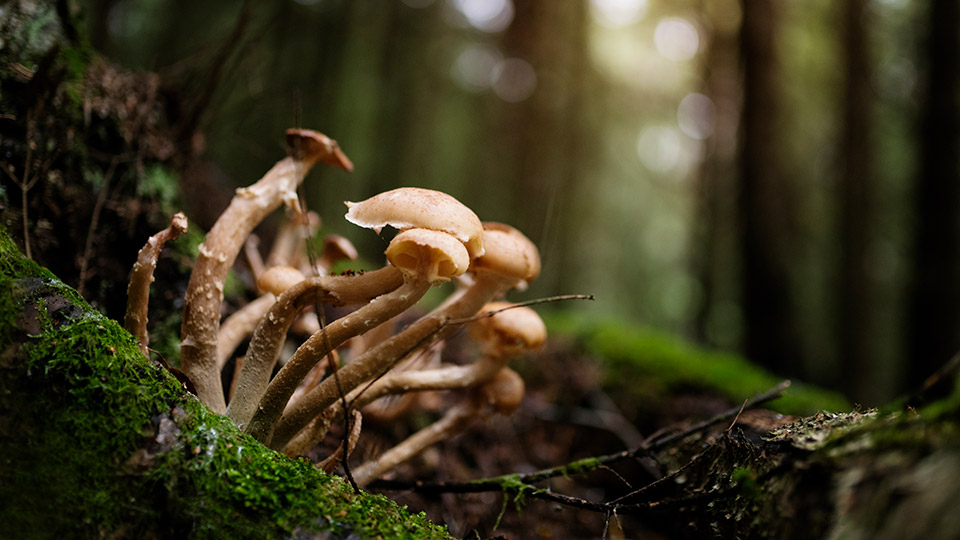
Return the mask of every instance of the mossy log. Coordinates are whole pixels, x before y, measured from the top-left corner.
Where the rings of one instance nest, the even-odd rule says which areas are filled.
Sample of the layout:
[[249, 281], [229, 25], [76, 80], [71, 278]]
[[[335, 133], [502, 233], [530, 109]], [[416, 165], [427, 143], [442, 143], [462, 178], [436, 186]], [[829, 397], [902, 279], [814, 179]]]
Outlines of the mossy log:
[[291, 537], [448, 538], [446, 530], [380, 496], [354, 491], [338, 477], [325, 475], [307, 461], [290, 459], [266, 448], [202, 405], [163, 367], [143, 357], [133, 337], [112, 320], [91, 309], [81, 297], [46, 270], [23, 258], [5, 231], [0, 233], [0, 501], [0, 538], [286, 538]]
[[618, 512], [638, 514], [643, 521], [675, 538], [755, 538], [788, 539], [831, 538], [854, 539], [947, 539], [960, 537], [960, 516], [952, 510], [960, 496], [960, 436], [955, 413], [938, 406], [918, 412], [821, 414], [777, 428], [759, 440], [737, 435], [737, 429], [725, 433], [670, 476], [618, 502], [624, 506]]

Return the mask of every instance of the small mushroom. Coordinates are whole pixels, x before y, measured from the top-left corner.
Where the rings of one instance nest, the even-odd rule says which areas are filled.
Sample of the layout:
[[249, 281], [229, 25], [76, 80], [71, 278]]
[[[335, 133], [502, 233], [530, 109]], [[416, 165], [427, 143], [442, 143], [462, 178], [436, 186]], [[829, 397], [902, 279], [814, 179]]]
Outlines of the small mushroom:
[[305, 243], [320, 229], [322, 222], [318, 213], [312, 212], [296, 212], [287, 220], [281, 226], [275, 237], [266, 260], [266, 267], [279, 266], [291, 266], [299, 268], [303, 259], [305, 259]]
[[491, 416], [494, 412], [506, 415], [512, 413], [522, 402], [524, 391], [524, 383], [518, 374], [508, 368], [503, 368], [487, 383], [471, 392], [467, 399], [450, 408], [439, 420], [415, 433], [377, 458], [369, 461], [353, 470], [353, 478], [359, 486], [364, 486], [406, 461], [419, 454], [425, 449], [439, 442], [449, 439], [465, 430], [474, 422], [482, 418]]
[[357, 250], [349, 240], [341, 235], [334, 234], [330, 234], [325, 236], [323, 244], [324, 248], [323, 253], [320, 259], [317, 263], [324, 273], [330, 273], [337, 262], [344, 260], [356, 260], [358, 256]]
[[474, 364], [459, 366], [450, 366], [427, 370], [396, 372], [389, 373], [362, 391], [355, 391], [348, 399], [354, 407], [361, 407], [385, 395], [428, 390], [444, 390], [474, 387], [485, 383], [517, 356], [539, 348], [546, 341], [546, 327], [534, 310], [524, 306], [517, 306], [504, 302], [491, 302], [480, 311], [481, 315], [491, 313], [470, 324], [471, 339], [481, 346], [483, 354]]
[[268, 267], [257, 279], [257, 286], [261, 293], [272, 293], [273, 295], [278, 296], [293, 286], [305, 279], [303, 273], [299, 270], [291, 266], [280, 265]]
[[226, 406], [217, 358], [217, 346], [224, 281], [247, 238], [257, 224], [282, 204], [298, 209], [296, 188], [317, 161], [323, 161], [351, 171], [352, 165], [333, 140], [317, 132], [298, 129], [287, 130], [290, 155], [277, 163], [256, 184], [238, 189], [235, 196], [207, 234], [201, 246], [187, 288], [181, 332], [181, 359], [182, 369], [195, 385], [198, 397], [215, 412], [224, 413]]
[[[461, 241], [447, 233], [428, 229], [414, 229], [404, 230], [391, 241], [385, 253], [390, 265], [399, 269], [404, 277], [404, 284], [393, 292], [380, 296], [353, 312], [331, 323], [304, 343], [276, 375], [265, 391], [256, 409], [247, 409], [233, 418], [239, 423], [244, 423], [248, 412], [253, 414], [247, 431], [260, 441], [269, 441], [275, 424], [282, 414], [295, 388], [311, 368], [330, 351], [341, 345], [346, 340], [373, 328], [412, 306], [433, 286], [465, 272], [471, 262], [466, 248]], [[345, 367], [340, 372], [350, 369]]]
[[[276, 301], [259, 321], [251, 337], [243, 367], [238, 377], [234, 396], [226, 412], [237, 423], [241, 425], [250, 420], [257, 403], [264, 394], [288, 331], [302, 310], [317, 302], [338, 305], [366, 304], [391, 292], [402, 289], [403, 275], [398, 269], [389, 266], [375, 271], [346, 276], [318, 276], [296, 282], [283, 291], [280, 284], [283, 273], [289, 279], [292, 274], [278, 269], [272, 277], [271, 270], [265, 271], [261, 285], [278, 287], [274, 290], [280, 293]], [[315, 347], [317, 340], [306, 341]]]
[[178, 212], [172, 217], [170, 226], [149, 238], [147, 242], [139, 252], [137, 260], [132, 269], [127, 291], [128, 296], [124, 323], [124, 327], [137, 338], [141, 351], [145, 356], [149, 356], [148, 346], [149, 340], [147, 329], [149, 294], [150, 285], [154, 280], [154, 271], [160, 254], [164, 245], [168, 241], [175, 239], [188, 230], [187, 217], [182, 213]]
[[455, 198], [443, 192], [421, 188], [403, 187], [384, 192], [359, 203], [345, 202], [349, 209], [345, 217], [348, 221], [362, 227], [372, 229], [379, 234], [382, 228], [389, 225], [401, 231], [412, 228], [422, 228], [445, 232], [458, 238], [466, 247], [471, 260], [483, 254], [482, 224], [477, 216], [468, 208]]
[[[540, 272], [540, 261], [538, 251], [531, 241], [514, 228], [499, 224], [486, 224], [483, 235], [484, 254], [473, 261], [471, 265], [474, 281], [458, 298], [441, 309], [421, 318], [390, 338], [355, 358], [338, 372], [338, 380], [342, 388], [348, 391], [373, 378], [382, 375], [397, 362], [415, 350], [444, 338], [458, 328], [448, 322], [472, 316], [487, 303], [511, 288], [534, 279]], [[273, 448], [281, 448], [313, 418], [338, 401], [339, 393], [335, 380], [327, 379], [297, 402], [290, 405], [278, 422], [270, 443]]]

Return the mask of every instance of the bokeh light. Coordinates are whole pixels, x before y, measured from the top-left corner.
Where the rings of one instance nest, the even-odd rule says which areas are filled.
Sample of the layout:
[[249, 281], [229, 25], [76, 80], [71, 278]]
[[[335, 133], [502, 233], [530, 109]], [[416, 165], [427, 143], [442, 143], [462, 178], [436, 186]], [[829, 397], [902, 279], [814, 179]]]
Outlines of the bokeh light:
[[666, 58], [675, 61], [685, 61], [694, 57], [699, 50], [700, 42], [699, 34], [693, 24], [685, 19], [677, 17], [668, 17], [663, 19], [657, 24], [654, 34], [654, 41], [658, 52]]
[[471, 26], [479, 30], [492, 33], [502, 31], [509, 25], [513, 18], [514, 8], [511, 0], [452, 0], [453, 5], [464, 17]]
[[649, 5], [649, 0], [590, 0], [591, 13], [596, 22], [601, 25], [610, 28], [619, 28], [631, 25], [643, 19], [647, 12]]

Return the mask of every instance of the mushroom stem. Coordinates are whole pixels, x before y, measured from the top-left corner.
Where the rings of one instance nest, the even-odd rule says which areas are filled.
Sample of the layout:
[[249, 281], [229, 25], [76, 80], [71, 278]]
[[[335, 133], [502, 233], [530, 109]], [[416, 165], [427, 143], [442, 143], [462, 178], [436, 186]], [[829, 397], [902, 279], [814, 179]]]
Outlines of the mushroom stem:
[[[302, 344], [267, 386], [258, 405], [254, 400], [254, 406], [247, 409], [248, 404], [244, 404], [243, 410], [253, 413], [246, 431], [262, 442], [268, 440], [275, 424], [281, 416], [290, 397], [302, 379], [317, 362], [348, 339], [364, 332], [411, 307], [430, 289], [432, 283], [422, 280], [409, 280], [394, 291], [377, 297], [355, 311], [330, 323]], [[234, 419], [238, 424], [243, 425], [244, 414], [235, 413]], [[320, 384], [317, 388], [336, 378], [330, 377]], [[248, 391], [238, 387], [238, 396]]]
[[[301, 281], [286, 289], [260, 320], [251, 338], [243, 368], [239, 375], [234, 396], [226, 412], [239, 426], [249, 422], [270, 381], [270, 376], [278, 359], [282, 345], [290, 327], [297, 318], [301, 310], [317, 301], [330, 304], [345, 305], [375, 301], [391, 291], [402, 289], [403, 277], [398, 269], [388, 266], [376, 271], [348, 276], [319, 276]], [[299, 384], [306, 371], [294, 383]]]
[[[397, 361], [416, 349], [443, 338], [456, 330], [457, 326], [447, 325], [448, 321], [465, 318], [474, 314], [505, 286], [503, 280], [493, 275], [483, 273], [458, 301], [437, 312], [421, 318], [387, 340], [360, 355], [339, 370], [337, 376], [341, 388], [347, 392], [367, 381], [388, 371]], [[335, 403], [340, 396], [335, 378], [329, 377], [297, 402], [290, 405], [279, 420], [272, 436], [267, 444], [276, 449], [283, 448], [289, 440], [313, 418]]]
[[141, 351], [145, 356], [149, 356], [148, 346], [149, 338], [147, 330], [149, 295], [150, 286], [154, 279], [154, 272], [158, 258], [166, 242], [175, 239], [188, 230], [187, 219], [183, 213], [177, 213], [172, 217], [170, 226], [149, 238], [147, 242], [139, 252], [137, 260], [132, 269], [127, 291], [128, 296], [124, 323], [124, 327], [137, 338]]
[[459, 404], [451, 408], [438, 420], [432, 424], [418, 431], [374, 460], [370, 460], [352, 471], [352, 476], [359, 487], [365, 486], [385, 473], [420, 453], [425, 449], [437, 443], [449, 438], [456, 433], [463, 431], [475, 418], [477, 414], [476, 406], [472, 406], [473, 400], [468, 400], [468, 404]]
[[[461, 366], [450, 366], [427, 370], [401, 372], [388, 374], [365, 389], [359, 389], [347, 397], [352, 408], [360, 408], [386, 395], [433, 390], [447, 390], [477, 386], [489, 380], [501, 369], [509, 363], [509, 358], [501, 358], [485, 356], [473, 364]], [[343, 412], [338, 410], [337, 417]]]
[[452, 407], [435, 423], [415, 433], [383, 454], [378, 458], [367, 462], [352, 471], [354, 479], [359, 486], [363, 486], [429, 447], [462, 431], [478, 419], [490, 416], [495, 412], [506, 415], [512, 413], [521, 404], [524, 393], [524, 384], [518, 374], [508, 368], [503, 368], [497, 372], [491, 380], [479, 387], [472, 389], [466, 399]]
[[215, 412], [224, 413], [226, 407], [217, 359], [217, 345], [224, 281], [245, 241], [256, 225], [283, 203], [292, 206], [297, 204], [296, 188], [317, 161], [334, 162], [346, 169], [349, 162], [337, 159], [342, 154], [334, 141], [318, 133], [305, 130], [292, 130], [287, 133], [296, 152], [277, 163], [256, 183], [248, 187], [238, 189], [230, 204], [210, 230], [202, 244], [187, 288], [181, 332], [181, 368], [196, 387], [198, 397]]
[[217, 341], [217, 355], [218, 371], [222, 371], [224, 366], [241, 342], [251, 334], [261, 319], [275, 303], [276, 297], [272, 294], [268, 293], [262, 295], [253, 301], [245, 305], [229, 316], [221, 323]]

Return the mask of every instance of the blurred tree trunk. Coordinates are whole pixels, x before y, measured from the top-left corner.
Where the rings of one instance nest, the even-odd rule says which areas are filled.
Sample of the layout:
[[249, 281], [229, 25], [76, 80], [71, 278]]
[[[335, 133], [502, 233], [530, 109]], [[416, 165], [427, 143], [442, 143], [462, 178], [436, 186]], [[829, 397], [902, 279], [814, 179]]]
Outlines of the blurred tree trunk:
[[741, 50], [743, 66], [744, 100], [741, 119], [741, 181], [739, 190], [741, 249], [741, 272], [745, 333], [745, 352], [750, 359], [780, 374], [793, 375], [800, 370], [801, 349], [794, 320], [793, 295], [789, 270], [797, 247], [792, 237], [795, 212], [796, 192], [781, 162], [782, 140], [779, 121], [780, 93], [778, 82], [777, 38], [780, 20], [779, 2], [771, 0], [743, 0], [742, 5]]
[[[741, 100], [738, 55], [737, 25], [726, 19], [714, 21], [714, 29], [704, 68], [705, 91], [715, 105], [714, 127], [712, 136], [706, 140], [707, 148], [706, 155], [697, 180], [697, 192], [692, 259], [693, 272], [703, 286], [704, 299], [694, 319], [694, 334], [699, 341], [724, 348], [737, 348], [739, 344], [736, 322], [722, 320], [732, 315], [724, 312], [723, 305], [737, 298], [736, 284], [731, 282], [736, 264], [735, 257], [737, 241], [735, 234], [737, 165], [736, 146]], [[715, 9], [736, 7], [720, 3]]]
[[870, 269], [869, 252], [873, 235], [874, 177], [872, 169], [873, 155], [871, 140], [872, 126], [872, 100], [870, 63], [867, 40], [867, 0], [850, 0], [840, 5], [842, 26], [841, 36], [846, 77], [842, 105], [842, 122], [840, 148], [840, 270], [839, 289], [836, 297], [839, 308], [838, 328], [840, 352], [842, 360], [841, 373], [848, 395], [861, 402], [872, 402], [870, 390], [877, 387], [871, 366], [873, 358], [873, 319], [874, 288]]
[[914, 233], [913, 286], [910, 310], [907, 363], [910, 370], [906, 378], [913, 384], [920, 382], [960, 349], [960, 225], [960, 174], [957, 157], [960, 128], [958, 100], [960, 89], [960, 75], [958, 61], [960, 10], [955, 0], [932, 0], [929, 17], [930, 33], [927, 39], [926, 89], [922, 102], [920, 164], [916, 190], [915, 209], [917, 226]]
[[562, 259], [577, 252], [568, 243], [576, 220], [564, 218], [572, 202], [570, 194], [576, 191], [576, 183], [589, 157], [589, 137], [583, 111], [590, 78], [587, 39], [588, 10], [585, 0], [554, 4], [531, 0], [517, 0], [515, 4], [515, 16], [503, 38], [504, 55], [508, 58], [519, 58], [529, 63], [536, 73], [537, 85], [530, 97], [519, 102], [501, 104], [503, 114], [496, 131], [502, 134], [500, 153], [509, 159], [503, 186], [514, 206], [507, 211], [516, 218], [514, 225], [537, 243], [545, 260], [544, 273], [534, 284], [535, 290], [549, 294], [562, 290], [560, 269], [573, 262]]

